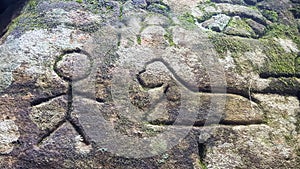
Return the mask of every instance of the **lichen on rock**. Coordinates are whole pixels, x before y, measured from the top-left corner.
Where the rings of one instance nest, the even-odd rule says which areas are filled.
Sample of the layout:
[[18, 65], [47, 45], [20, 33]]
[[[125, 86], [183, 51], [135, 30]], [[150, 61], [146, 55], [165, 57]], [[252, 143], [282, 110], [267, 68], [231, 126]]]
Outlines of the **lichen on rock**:
[[14, 147], [13, 143], [17, 141], [19, 139], [20, 135], [18, 127], [13, 120], [3, 120], [5, 121], [0, 121], [0, 154], [8, 154], [12, 151]]

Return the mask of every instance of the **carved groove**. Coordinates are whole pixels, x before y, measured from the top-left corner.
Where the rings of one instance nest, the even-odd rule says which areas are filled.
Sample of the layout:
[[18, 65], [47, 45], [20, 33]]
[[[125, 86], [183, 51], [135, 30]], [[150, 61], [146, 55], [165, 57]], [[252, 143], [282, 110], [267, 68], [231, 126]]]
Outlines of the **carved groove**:
[[32, 101], [31, 102], [31, 106], [36, 106], [45, 102], [47, 102], [53, 99], [61, 96], [66, 95], [66, 93], [62, 93], [55, 95], [45, 98], [39, 98]]
[[54, 129], [50, 129], [48, 132], [41, 136], [42, 137], [38, 140], [37, 144], [39, 145], [40, 144], [48, 137], [53, 133], [59, 129], [66, 121], [66, 119], [63, 119], [63, 120], [56, 124], [53, 128]]

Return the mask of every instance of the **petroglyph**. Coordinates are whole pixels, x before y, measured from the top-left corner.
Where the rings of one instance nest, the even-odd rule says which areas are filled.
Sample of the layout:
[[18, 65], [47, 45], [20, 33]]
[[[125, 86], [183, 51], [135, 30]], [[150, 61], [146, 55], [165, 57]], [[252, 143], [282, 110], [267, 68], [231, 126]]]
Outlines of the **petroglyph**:
[[59, 57], [55, 63], [54, 69], [57, 74], [63, 79], [69, 83], [67, 93], [62, 95], [54, 96], [50, 98], [37, 101], [31, 104], [33, 105], [30, 116], [32, 120], [41, 130], [45, 131], [44, 135], [40, 139], [37, 143], [42, 143], [45, 139], [62, 126], [65, 122], [69, 122], [79, 134], [85, 144], [89, 144], [87, 137], [81, 127], [76, 120], [71, 115], [73, 108], [72, 104], [73, 102], [72, 83], [83, 79], [89, 75], [91, 66], [91, 57], [85, 52], [77, 49], [75, 50], [67, 51], [60, 57]]
[[122, 1], [102, 2], [100, 6], [91, 1], [39, 1], [29, 6], [12, 27], [10, 35], [0, 51], [2, 61], [0, 66], [3, 77], [0, 81], [1, 94], [7, 95], [2, 98], [3, 120], [13, 120], [18, 127], [19, 137], [8, 143], [5, 153], [0, 155], [0, 168], [6, 165], [6, 161], [17, 167], [34, 168], [101, 168], [121, 168], [125, 166], [136, 168], [206, 168], [252, 168], [283, 168], [295, 168], [298, 147], [299, 99], [299, 57], [297, 32], [297, 27], [290, 27], [289, 22], [296, 25], [286, 4], [289, 0], [278, 1], [234, 0], [196, 0], [186, 1], [166, 0], [162, 3], [142, 0]]

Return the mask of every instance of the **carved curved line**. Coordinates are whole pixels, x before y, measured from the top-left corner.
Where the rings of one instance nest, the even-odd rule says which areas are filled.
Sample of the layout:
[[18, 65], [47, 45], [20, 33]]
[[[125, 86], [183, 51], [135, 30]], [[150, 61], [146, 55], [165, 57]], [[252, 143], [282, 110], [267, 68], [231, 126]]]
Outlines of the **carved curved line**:
[[[92, 71], [93, 63], [93, 59], [91, 55], [87, 52], [79, 48], [76, 48], [74, 49], [62, 51], [64, 52], [59, 56], [56, 58], [53, 68], [54, 72], [62, 79], [65, 81], [70, 82], [75, 82], [80, 81], [87, 78], [90, 75]], [[67, 78], [61, 75], [58, 70], [57, 65], [57, 63], [63, 59], [64, 55], [71, 54], [73, 53], [76, 53], [86, 55], [90, 61], [90, 64], [88, 70], [88, 74], [83, 77], [77, 79], [73, 79]], [[74, 69], [73, 71], [75, 71]]]
[[201, 92], [201, 91], [198, 87], [194, 87], [196, 86], [190, 84], [182, 79], [176, 72], [169, 64], [170, 63], [168, 63], [161, 58], [156, 58], [154, 59], [153, 59], [145, 63], [144, 68], [144, 70], [140, 72], [140, 74], [146, 71], [146, 67], [153, 63], [158, 62], [159, 62], [163, 63], [166, 68], [171, 72], [175, 79], [177, 81], [187, 89], [193, 92]]
[[[165, 61], [164, 59], [160, 58], [155, 58], [145, 63], [143, 70], [139, 72], [138, 76], [138, 80], [143, 87], [145, 87], [145, 83], [144, 85], [139, 75], [147, 71], [147, 66], [148, 66], [153, 63], [158, 62], [162, 63], [171, 73], [175, 80], [181, 84], [184, 87], [190, 91], [196, 93], [201, 92], [206, 93], [210, 93], [212, 92], [210, 88], [200, 88], [191, 84], [190, 84], [181, 78], [176, 72], [170, 65], [170, 64]], [[225, 92], [214, 92], [212, 93], [225, 94], [231, 94], [240, 96], [244, 98], [255, 103], [258, 103], [258, 100], [252, 98], [251, 100], [250, 100], [250, 96], [248, 93], [244, 93], [240, 91], [235, 91], [237, 92], [232, 91], [227, 88]], [[160, 87], [164, 84], [160, 85], [157, 86]]]

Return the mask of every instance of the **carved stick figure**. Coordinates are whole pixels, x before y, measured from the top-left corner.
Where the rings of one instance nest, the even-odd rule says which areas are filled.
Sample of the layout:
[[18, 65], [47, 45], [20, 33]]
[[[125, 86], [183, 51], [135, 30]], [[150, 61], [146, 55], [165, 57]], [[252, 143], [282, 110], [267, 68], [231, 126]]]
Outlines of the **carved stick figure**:
[[[73, 99], [72, 84], [85, 78], [89, 76], [91, 69], [91, 57], [87, 52], [79, 50], [74, 50], [72, 51], [67, 51], [57, 59], [54, 66], [54, 70], [64, 81], [68, 82], [68, 90], [66, 94], [57, 96], [53, 98], [48, 102], [41, 103], [33, 107], [33, 112], [31, 115], [34, 122], [41, 123], [40, 128], [48, 132], [37, 142], [40, 143], [47, 137], [59, 128], [63, 124], [68, 121], [81, 136], [85, 144], [90, 144], [84, 131], [82, 127], [79, 123], [77, 119], [71, 116], [73, 109]], [[63, 115], [60, 111], [66, 111]], [[45, 115], [50, 117], [40, 117]], [[34, 113], [39, 112], [41, 113]]]

